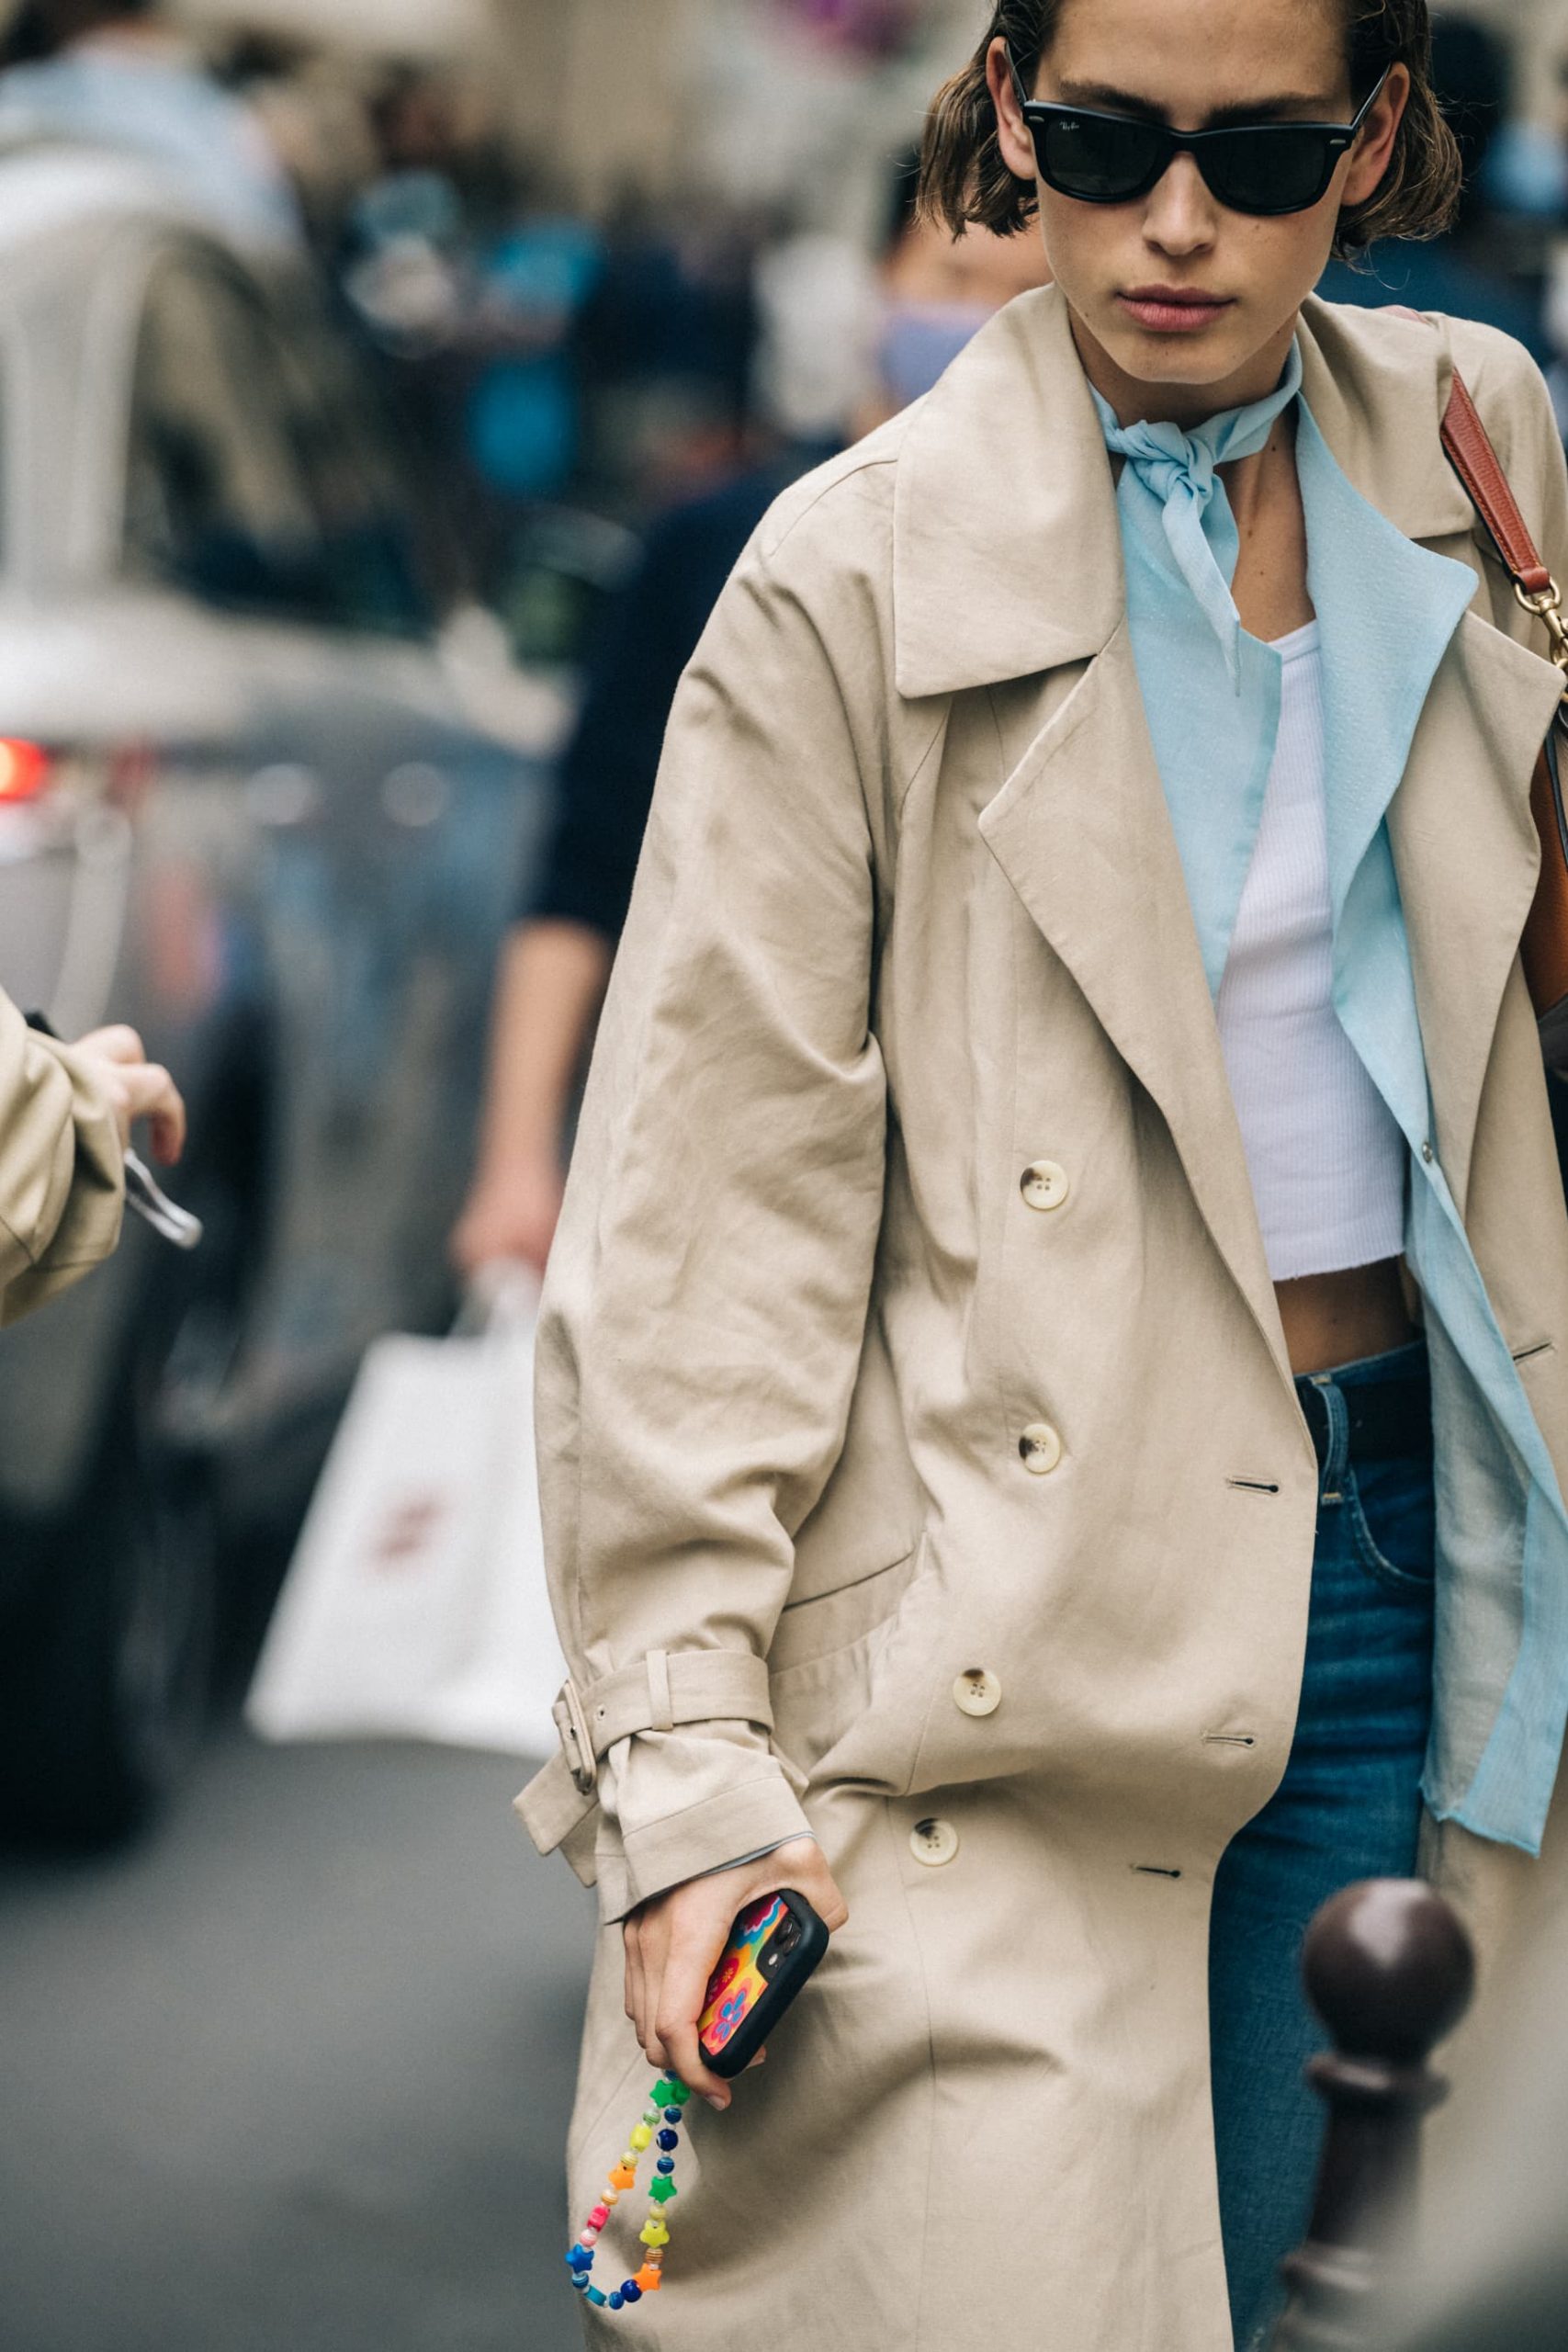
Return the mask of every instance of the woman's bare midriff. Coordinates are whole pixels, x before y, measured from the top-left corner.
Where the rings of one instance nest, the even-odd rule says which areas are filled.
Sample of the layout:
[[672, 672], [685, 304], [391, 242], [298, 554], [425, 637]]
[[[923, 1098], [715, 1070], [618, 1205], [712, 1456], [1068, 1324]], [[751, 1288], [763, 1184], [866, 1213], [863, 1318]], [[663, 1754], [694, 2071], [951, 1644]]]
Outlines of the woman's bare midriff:
[[1276, 1292], [1291, 1364], [1298, 1375], [1322, 1372], [1396, 1349], [1416, 1337], [1402, 1277], [1402, 1261], [1393, 1258], [1377, 1264], [1277, 1283]]

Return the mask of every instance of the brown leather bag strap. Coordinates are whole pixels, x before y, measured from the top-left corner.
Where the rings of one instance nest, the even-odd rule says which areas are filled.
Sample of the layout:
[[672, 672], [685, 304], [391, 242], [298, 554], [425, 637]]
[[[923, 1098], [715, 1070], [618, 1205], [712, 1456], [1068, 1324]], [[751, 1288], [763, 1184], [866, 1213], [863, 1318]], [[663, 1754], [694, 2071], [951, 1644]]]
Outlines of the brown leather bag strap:
[[1493, 444], [1463, 378], [1455, 369], [1450, 402], [1440, 429], [1444, 449], [1472, 501], [1513, 582], [1520, 605], [1542, 621], [1551, 641], [1551, 657], [1568, 679], [1568, 626], [1563, 617], [1562, 590], [1538, 551]]
[[1441, 428], [1444, 449], [1472, 500], [1522, 599], [1540, 598], [1553, 588], [1552, 576], [1538, 552], [1498, 458], [1464, 379], [1456, 369], [1450, 400]]

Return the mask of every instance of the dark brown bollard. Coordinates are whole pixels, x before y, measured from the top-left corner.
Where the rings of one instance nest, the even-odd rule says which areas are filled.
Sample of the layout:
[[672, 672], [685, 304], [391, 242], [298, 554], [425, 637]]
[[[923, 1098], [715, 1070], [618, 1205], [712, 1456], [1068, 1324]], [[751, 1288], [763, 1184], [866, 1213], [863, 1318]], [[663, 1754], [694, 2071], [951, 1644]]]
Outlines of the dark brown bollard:
[[1306, 1938], [1303, 1966], [1307, 1990], [1334, 2042], [1333, 2052], [1312, 2059], [1307, 2074], [1329, 2108], [1328, 2123], [1308, 2239], [1281, 2267], [1292, 2298], [1274, 2339], [1274, 2352], [1376, 2352], [1368, 2327], [1388, 2256], [1416, 2187], [1422, 2124], [1448, 2088], [1426, 2064], [1432, 2049], [1461, 2021], [1472, 1996], [1475, 1962], [1469, 1937], [1451, 1907], [1424, 1883], [1389, 1880], [1354, 1884], [1320, 1910]]

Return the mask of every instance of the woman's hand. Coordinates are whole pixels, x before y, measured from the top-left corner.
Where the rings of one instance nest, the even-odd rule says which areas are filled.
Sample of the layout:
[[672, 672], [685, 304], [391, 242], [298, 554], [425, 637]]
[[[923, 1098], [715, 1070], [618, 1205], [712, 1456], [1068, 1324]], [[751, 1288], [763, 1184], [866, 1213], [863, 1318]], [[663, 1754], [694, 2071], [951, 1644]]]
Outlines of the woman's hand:
[[668, 2070], [721, 2110], [729, 2105], [731, 2086], [706, 2069], [698, 2054], [696, 2029], [708, 1983], [738, 1914], [758, 1897], [788, 1887], [808, 1900], [831, 1932], [847, 1923], [849, 1911], [815, 1838], [801, 1837], [750, 1863], [685, 1883], [641, 1905], [624, 1924], [626, 1960], [626, 2008], [650, 2064]]
[[133, 1124], [144, 1117], [150, 1122], [152, 1151], [159, 1163], [171, 1166], [180, 1159], [185, 1146], [186, 1127], [185, 1102], [166, 1069], [148, 1062], [141, 1037], [128, 1025], [114, 1025], [86, 1035], [73, 1048], [89, 1066], [92, 1078], [107, 1102], [117, 1123], [122, 1148], [129, 1146]]

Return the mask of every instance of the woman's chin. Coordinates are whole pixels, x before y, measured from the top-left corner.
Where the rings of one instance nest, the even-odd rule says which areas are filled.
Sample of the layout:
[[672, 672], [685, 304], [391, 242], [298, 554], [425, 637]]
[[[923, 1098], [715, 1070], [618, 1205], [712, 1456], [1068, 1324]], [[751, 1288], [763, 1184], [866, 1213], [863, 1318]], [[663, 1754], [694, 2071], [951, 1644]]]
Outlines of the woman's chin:
[[1162, 334], [1115, 322], [1100, 339], [1111, 360], [1132, 380], [1151, 385], [1168, 384], [1194, 387], [1228, 382], [1245, 368], [1254, 354], [1235, 331], [1234, 322], [1226, 318], [1202, 329]]

